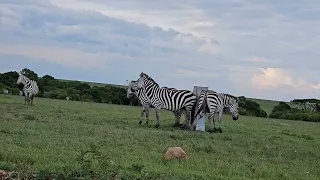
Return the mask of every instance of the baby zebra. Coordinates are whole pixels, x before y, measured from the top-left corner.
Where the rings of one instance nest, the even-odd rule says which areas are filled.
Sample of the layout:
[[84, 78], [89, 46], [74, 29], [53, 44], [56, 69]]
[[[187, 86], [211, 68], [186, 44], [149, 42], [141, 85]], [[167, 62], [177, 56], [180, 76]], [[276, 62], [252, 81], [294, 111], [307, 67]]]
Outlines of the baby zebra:
[[[204, 111], [209, 112], [209, 121], [211, 125], [211, 123], [210, 119], [212, 119], [214, 126], [213, 132], [215, 132], [222, 133], [221, 124], [223, 111], [224, 107], [227, 107], [232, 114], [233, 121], [234, 120], [238, 120], [238, 105], [239, 99], [236, 97], [228, 94], [222, 93], [218, 93], [214, 91], [210, 90], [203, 90], [200, 95], [199, 98], [199, 103], [198, 108], [196, 112], [194, 122], [192, 123], [193, 129], [195, 129], [197, 122], [198, 118], [197, 117], [200, 113]], [[215, 113], [219, 113], [218, 126], [218, 128], [216, 128], [214, 117]], [[209, 132], [212, 133], [212, 129], [209, 129]]]
[[16, 83], [19, 84], [23, 83], [23, 92], [25, 96], [25, 106], [27, 101], [28, 101], [28, 105], [30, 105], [30, 101], [31, 101], [31, 105], [33, 105], [33, 99], [35, 95], [39, 92], [39, 89], [36, 81], [32, 80], [31, 80], [27, 77], [20, 71], [21, 72], [16, 72], [20, 75], [19, 76]]

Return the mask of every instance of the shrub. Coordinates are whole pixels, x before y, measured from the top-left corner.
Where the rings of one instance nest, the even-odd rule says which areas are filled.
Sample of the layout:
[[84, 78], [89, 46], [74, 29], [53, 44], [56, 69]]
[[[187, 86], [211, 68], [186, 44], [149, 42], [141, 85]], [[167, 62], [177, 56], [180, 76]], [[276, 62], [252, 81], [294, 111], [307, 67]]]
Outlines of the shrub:
[[259, 104], [253, 101], [249, 100], [247, 100], [244, 96], [240, 96], [239, 99], [239, 114], [242, 115], [250, 116], [263, 117], [267, 117], [267, 113], [263, 110], [261, 108]]
[[298, 120], [303, 121], [320, 122], [320, 113], [316, 112], [310, 112], [295, 108], [291, 108], [287, 103], [283, 102], [279, 102], [279, 104], [273, 108], [272, 113], [268, 116], [271, 118], [279, 119]]

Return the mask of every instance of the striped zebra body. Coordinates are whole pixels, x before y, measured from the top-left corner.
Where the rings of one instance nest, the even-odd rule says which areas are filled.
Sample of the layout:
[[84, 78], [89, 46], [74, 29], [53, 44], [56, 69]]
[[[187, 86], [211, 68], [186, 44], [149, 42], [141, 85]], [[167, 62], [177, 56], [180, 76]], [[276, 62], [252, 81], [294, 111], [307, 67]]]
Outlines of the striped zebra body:
[[[176, 111], [180, 110], [185, 112], [185, 120], [183, 128], [190, 128], [190, 120], [192, 116], [192, 111], [195, 106], [197, 99], [196, 95], [192, 92], [188, 90], [179, 90], [172, 88], [161, 87], [150, 77], [146, 74], [142, 72], [138, 80], [137, 90], [142, 88], [145, 92], [147, 97], [156, 110], [156, 114], [157, 122], [155, 127], [158, 128], [160, 123], [160, 119], [159, 114], [160, 109], [165, 109], [171, 111]], [[176, 119], [174, 126], [179, 126], [179, 119]]]
[[[128, 85], [127, 94], [127, 98], [129, 98], [134, 94], [139, 100], [142, 106], [141, 115], [141, 119], [139, 123], [140, 125], [143, 121], [143, 118], [145, 113], [146, 120], [146, 124], [150, 123], [149, 122], [149, 113], [150, 105], [152, 105], [149, 99], [146, 95], [144, 89], [139, 89], [137, 88], [138, 82], [136, 81], [131, 81], [130, 84], [127, 80]], [[177, 118], [179, 121], [181, 116], [182, 111], [180, 110], [176, 110], [178, 111], [173, 111], [173, 113], [177, 122]], [[174, 88], [173, 88], [169, 88], [167, 89], [174, 90]], [[135, 89], [137, 90], [134, 90]]]
[[[232, 115], [233, 120], [238, 120], [238, 103], [239, 101], [237, 97], [224, 93], [218, 93], [214, 91], [210, 90], [202, 90], [201, 93], [199, 97], [199, 101], [198, 108], [195, 114], [195, 119], [193, 123], [192, 124], [194, 130], [198, 120], [197, 116], [201, 114], [201, 112], [209, 112], [209, 121], [211, 125], [211, 123], [210, 119], [212, 119], [214, 125], [214, 129], [213, 132], [217, 131], [221, 133], [222, 132], [221, 125], [223, 110], [224, 108], [228, 108]], [[216, 128], [214, 117], [215, 113], [218, 113], [219, 118], [218, 119], [218, 128]], [[211, 128], [209, 131], [212, 132]]]
[[39, 92], [39, 89], [36, 81], [32, 80], [31, 80], [23, 74], [21, 73], [23, 72], [18, 72], [19, 76], [17, 82], [17, 84], [23, 84], [23, 88], [22, 90], [24, 94], [25, 98], [25, 106], [28, 101], [28, 105], [30, 105], [30, 101], [31, 101], [31, 105], [33, 105], [33, 99], [35, 95]]

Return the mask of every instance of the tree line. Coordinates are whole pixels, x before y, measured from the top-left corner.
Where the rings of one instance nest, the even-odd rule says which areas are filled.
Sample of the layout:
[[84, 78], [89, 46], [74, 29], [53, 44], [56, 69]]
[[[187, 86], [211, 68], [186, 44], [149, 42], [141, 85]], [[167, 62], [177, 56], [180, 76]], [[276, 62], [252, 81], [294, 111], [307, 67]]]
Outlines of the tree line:
[[[123, 86], [124, 87], [113, 85], [97, 86], [91, 85], [85, 82], [64, 80], [55, 79], [53, 76], [47, 75], [38, 78], [38, 74], [29, 69], [26, 68], [21, 71], [30, 79], [37, 81], [39, 89], [38, 97], [57, 99], [66, 99], [67, 97], [71, 100], [76, 101], [81, 101], [113, 104], [137, 106], [141, 105], [137, 97], [133, 96], [129, 99], [126, 96], [127, 87]], [[293, 108], [283, 102], [273, 108], [272, 113], [268, 116], [266, 112], [262, 109], [258, 103], [248, 99], [243, 96], [239, 96], [239, 114], [242, 115], [260, 117], [266, 117], [284, 119], [288, 119], [310, 121], [320, 121], [320, 114], [319, 116], [320, 108], [320, 100], [312, 99], [308, 99], [304, 100], [296, 99], [291, 102], [294, 103], [301, 108]], [[19, 95], [20, 89], [21, 91], [24, 85], [17, 85], [16, 82], [19, 75], [14, 71], [13, 71], [0, 74], [0, 90], [7, 89], [11, 95]], [[229, 113], [228, 111], [224, 111], [224, 113]]]
[[281, 119], [297, 120], [315, 122], [320, 122], [320, 100], [316, 99], [295, 99], [290, 102], [296, 107], [291, 106], [287, 103], [283, 102], [279, 102], [279, 104], [275, 106], [274, 107], [270, 115], [269, 116], [270, 118]]

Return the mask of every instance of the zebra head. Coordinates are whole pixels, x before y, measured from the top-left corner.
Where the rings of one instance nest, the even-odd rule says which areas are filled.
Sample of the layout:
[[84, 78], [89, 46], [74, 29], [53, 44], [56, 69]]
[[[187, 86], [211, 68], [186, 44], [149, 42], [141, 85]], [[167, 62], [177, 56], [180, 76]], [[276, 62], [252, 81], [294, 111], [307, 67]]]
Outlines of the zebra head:
[[138, 82], [137, 87], [139, 89], [141, 89], [145, 87], [145, 82], [146, 74], [142, 72], [141, 72], [139, 76], [139, 79], [136, 81]]
[[127, 98], [129, 99], [134, 93], [134, 92], [138, 90], [137, 85], [138, 87], [138, 81], [133, 81], [129, 82], [127, 79], [128, 88], [127, 89]]
[[226, 101], [225, 102], [225, 106], [228, 107], [230, 112], [231, 112], [233, 120], [238, 120], [239, 115], [238, 112], [238, 106], [239, 108], [238, 104], [239, 100], [237, 97], [227, 94], [225, 94]]
[[137, 81], [138, 83], [137, 88], [140, 89], [147, 89], [151, 87], [155, 87], [160, 88], [158, 84], [158, 83], [155, 82], [150, 76], [145, 73], [141, 72], [140, 76], [139, 74], [139, 79]]
[[25, 77], [21, 71], [17, 72], [19, 74], [19, 76], [16, 83], [18, 84], [22, 84], [20, 83], [24, 84], [26, 81]]

